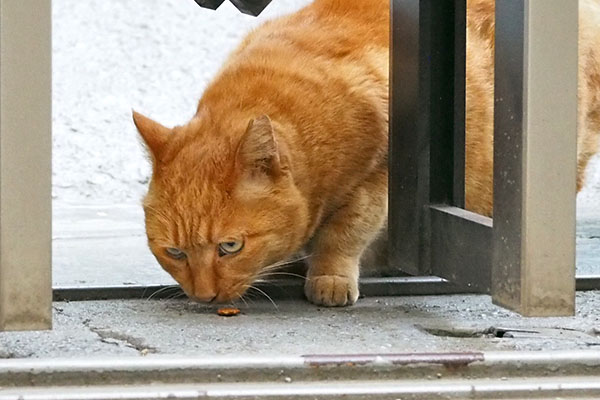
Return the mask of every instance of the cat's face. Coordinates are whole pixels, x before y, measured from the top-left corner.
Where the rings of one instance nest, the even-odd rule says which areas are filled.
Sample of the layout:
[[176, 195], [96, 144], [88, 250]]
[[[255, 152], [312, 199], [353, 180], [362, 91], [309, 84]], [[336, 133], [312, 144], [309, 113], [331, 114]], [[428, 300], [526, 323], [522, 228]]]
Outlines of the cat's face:
[[153, 174], [148, 193], [144, 201], [144, 207], [149, 247], [163, 268], [169, 272], [191, 298], [202, 301], [227, 301], [241, 296], [258, 277], [268, 272], [269, 266], [288, 257], [300, 247], [306, 234], [307, 206], [294, 184], [287, 157], [275, 140], [273, 126], [267, 117], [260, 117], [250, 123], [237, 142], [222, 135], [210, 135], [201, 131], [211, 128], [198, 121], [170, 130], [138, 114], [134, 114], [135, 122], [150, 151], [153, 161]]

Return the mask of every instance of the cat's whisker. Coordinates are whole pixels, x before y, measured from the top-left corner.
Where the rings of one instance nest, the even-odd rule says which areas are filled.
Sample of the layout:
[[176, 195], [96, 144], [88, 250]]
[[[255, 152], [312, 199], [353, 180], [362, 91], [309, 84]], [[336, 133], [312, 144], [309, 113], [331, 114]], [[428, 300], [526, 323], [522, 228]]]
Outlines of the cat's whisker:
[[270, 270], [293, 264], [306, 259], [311, 256], [306, 256], [298, 258], [283, 260], [284, 261], [279, 261], [264, 267], [263, 270]]
[[250, 307], [249, 306], [245, 299], [244, 298], [244, 294], [240, 295], [239, 294], [239, 299], [244, 303], [246, 307]]
[[[263, 275], [262, 273], [259, 278], [259, 279], [266, 278], [273, 276], [279, 275], [290, 276], [301, 278], [306, 281], [306, 277], [302, 275], [299, 274], [286, 272], [282, 271], [278, 272], [277, 271], [275, 272], [271, 272]], [[266, 280], [262, 280], [262, 282], [267, 282]]]
[[232, 304], [237, 307], [237, 303], [236, 305], [237, 300], [241, 300], [245, 305], [247, 308], [248, 306], [248, 304], [244, 298], [244, 293], [246, 290], [248, 286], [249, 285], [241, 285], [243, 286], [239, 289], [241, 290], [236, 291], [234, 295], [235, 298], [232, 300]]
[[239, 297], [241, 297], [245, 304], [249, 304], [246, 301], [246, 300], [250, 302], [252, 304], [254, 304], [252, 297], [253, 293], [252, 293], [247, 290], [251, 288], [251, 285], [247, 284], [246, 284], [242, 287], [243, 295]]
[[184, 293], [175, 293], [166, 298], [166, 299], [171, 300], [183, 298], [188, 296]]
[[146, 297], [146, 301], [150, 300], [154, 297], [161, 293], [171, 290], [174, 290], [179, 288], [179, 286], [177, 285], [169, 285], [171, 286], [166, 286], [162, 288], [158, 289], [151, 294], [150, 295], [147, 299]]
[[180, 294], [176, 291], [173, 291], [168, 293], [164, 292], [162, 298], [165, 300], [169, 300], [171, 299], [178, 294]]
[[308, 254], [308, 255], [301, 256], [299, 257], [281, 261], [274, 263], [263, 268], [263, 271], [268, 271], [299, 262], [307, 259], [313, 256], [312, 254]]
[[265, 292], [259, 288], [252, 285], [251, 284], [249, 288], [253, 289], [257, 291], [263, 295], [272, 303], [276, 310], [277, 309], [278, 311], [278, 307], [271, 297]]
[[248, 293], [245, 295], [246, 301], [247, 301], [252, 305], [256, 304], [255, 303], [256, 295], [253, 293]]

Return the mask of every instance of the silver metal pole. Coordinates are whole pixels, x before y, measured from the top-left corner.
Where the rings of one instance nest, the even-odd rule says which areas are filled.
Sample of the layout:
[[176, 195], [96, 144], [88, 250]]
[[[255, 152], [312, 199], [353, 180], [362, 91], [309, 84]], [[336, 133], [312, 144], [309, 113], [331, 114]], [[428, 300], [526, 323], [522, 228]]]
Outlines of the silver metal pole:
[[573, 315], [575, 303], [575, 225], [578, 31], [578, 2], [559, 0], [527, 0], [522, 1], [501, 1], [496, 3], [496, 33], [494, 173], [494, 254], [492, 280], [492, 295], [494, 302], [528, 316]]
[[0, 0], [0, 330], [16, 330], [47, 329], [51, 327], [51, 84], [51, 2], [35, 0]]

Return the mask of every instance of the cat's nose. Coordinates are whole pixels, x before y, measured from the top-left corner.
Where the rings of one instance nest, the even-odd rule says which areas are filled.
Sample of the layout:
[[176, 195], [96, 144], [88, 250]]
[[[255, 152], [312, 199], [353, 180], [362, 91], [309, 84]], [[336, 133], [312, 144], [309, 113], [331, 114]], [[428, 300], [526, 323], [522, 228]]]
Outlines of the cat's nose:
[[198, 295], [194, 294], [193, 296], [189, 296], [195, 301], [209, 303], [213, 301], [214, 301], [217, 296], [217, 294], [215, 293], [210, 293], [208, 294], [204, 294]]

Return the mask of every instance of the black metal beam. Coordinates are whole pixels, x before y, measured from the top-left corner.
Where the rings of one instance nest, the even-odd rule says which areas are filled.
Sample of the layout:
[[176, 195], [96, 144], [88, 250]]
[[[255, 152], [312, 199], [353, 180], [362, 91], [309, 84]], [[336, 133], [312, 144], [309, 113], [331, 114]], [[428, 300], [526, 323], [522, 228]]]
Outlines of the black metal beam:
[[272, 0], [230, 0], [241, 12], [250, 15], [254, 16], [258, 16], [266, 7]]
[[[427, 277], [362, 278], [360, 282], [361, 295], [366, 297], [389, 296], [447, 295], [453, 294], [477, 293], [481, 291], [473, 287], [456, 285], [442, 278], [429, 276]], [[183, 293], [178, 286], [162, 285], [134, 286], [125, 286], [71, 287], [55, 287], [53, 291], [53, 301], [83, 301], [106, 300], [139, 299], [165, 299], [175, 297], [183, 297]], [[274, 299], [303, 299], [303, 279], [280, 279], [258, 287]], [[600, 276], [583, 276], [577, 278], [577, 290], [600, 290]]]
[[453, 122], [454, 130], [453, 167], [453, 190], [452, 205], [463, 209], [465, 205], [465, 170], [466, 134], [466, 54], [467, 48], [466, 37], [467, 11], [466, 0], [454, 0], [454, 28], [453, 32], [454, 38], [454, 88], [454, 102], [453, 106], [454, 116]]
[[[243, 13], [254, 16], [258, 16], [267, 6], [272, 0], [230, 0], [234, 5], [239, 10]], [[199, 6], [210, 9], [215, 10], [225, 1], [223, 0], [194, 0]]]
[[[72, 287], [54, 287], [54, 301], [77, 301], [100, 300], [136, 299], [162, 299], [184, 297], [183, 292], [177, 285], [160, 285], [138, 286], [125, 286]], [[473, 292], [469, 288], [457, 286], [441, 278], [435, 277], [400, 277], [396, 278], [361, 278], [360, 283], [361, 296], [370, 296], [429, 295], [464, 293]], [[291, 278], [289, 279], [279, 279], [266, 283], [255, 285], [274, 299], [304, 299], [303, 286], [304, 280]]]
[[520, 1], [507, 1], [496, 4], [495, 78], [494, 165], [494, 219], [503, 221], [494, 227], [494, 267], [492, 289], [500, 297], [503, 304], [519, 304], [521, 293], [521, 271], [518, 267], [521, 263], [521, 237], [522, 204], [521, 200], [522, 180], [522, 152], [520, 148], [522, 144], [524, 105], [523, 93], [524, 67], [525, 4]]
[[392, 0], [391, 5], [390, 83], [389, 172], [389, 239], [388, 244], [389, 264], [409, 274], [417, 275], [421, 272], [421, 240], [424, 236], [422, 230], [422, 209], [427, 203], [428, 195], [427, 188], [428, 176], [420, 175], [427, 172], [428, 160], [428, 140], [423, 140], [420, 126], [423, 121], [428, 119], [421, 107], [420, 35], [421, 17], [419, 0]]
[[465, 109], [466, 27], [466, 0], [447, 1], [425, 0], [394, 0], [392, 4], [390, 91], [389, 236], [389, 263], [410, 274], [423, 275], [431, 273], [431, 222], [427, 205], [432, 204], [442, 204], [464, 206]]
[[223, 0], [194, 0], [198, 5], [204, 8], [208, 8], [214, 10], [215, 10], [225, 1]]
[[460, 284], [480, 293], [490, 293], [491, 280], [492, 219], [456, 207], [440, 206], [434, 206], [430, 208], [431, 216], [431, 262], [433, 275], [440, 276], [452, 282], [460, 282]]

